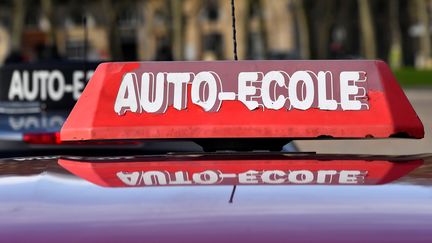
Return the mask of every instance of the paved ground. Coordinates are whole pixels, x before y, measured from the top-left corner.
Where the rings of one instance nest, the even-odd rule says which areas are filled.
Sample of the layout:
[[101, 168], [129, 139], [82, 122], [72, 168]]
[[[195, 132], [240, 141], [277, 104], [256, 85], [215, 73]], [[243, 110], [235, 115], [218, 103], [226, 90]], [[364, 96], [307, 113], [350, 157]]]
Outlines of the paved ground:
[[311, 141], [297, 141], [296, 144], [301, 151], [314, 151], [322, 153], [345, 153], [368, 154], [386, 154], [390, 155], [432, 153], [432, 89], [410, 89], [408, 90], [404, 90], [414, 108], [422, 121], [425, 128], [425, 138], [420, 140], [402, 139], [391, 139], [369, 140], [340, 140], [334, 141], [329, 140]]

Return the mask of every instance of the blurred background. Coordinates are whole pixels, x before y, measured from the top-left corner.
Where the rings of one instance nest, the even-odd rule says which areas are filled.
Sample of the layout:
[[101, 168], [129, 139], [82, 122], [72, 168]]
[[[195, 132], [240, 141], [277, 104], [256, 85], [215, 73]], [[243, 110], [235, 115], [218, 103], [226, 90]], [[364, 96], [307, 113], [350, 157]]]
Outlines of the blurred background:
[[[230, 0], [126, 0], [122, 1], [100, 0], [75, 1], [70, 0], [0, 0], [0, 65], [19, 62], [35, 62], [49, 59], [101, 61], [116, 60], [206, 60], [233, 59], [232, 48], [231, 11]], [[432, 1], [428, 0], [287, 0], [236, 0], [238, 51], [239, 59], [336, 59], [345, 58], [354, 59], [361, 58], [386, 60], [391, 66], [403, 85], [429, 85], [432, 65], [431, 37]]]
[[[125, 0], [121, 1], [99, 0], [78, 1], [68, 0], [0, 0], [0, 64], [16, 61], [33, 62], [46, 58], [82, 59], [86, 53], [88, 60], [201, 60], [232, 59], [231, 0]], [[384, 59], [395, 69], [405, 68], [428, 69], [432, 68], [431, 37], [432, 1], [428, 0], [280, 0], [235, 0], [239, 59], [320, 59], [351, 58]]]
[[[42, 102], [42, 108], [51, 107], [68, 112], [77, 98], [76, 94], [49, 101], [50, 97], [23, 94], [11, 90], [10, 83], [15, 71], [19, 70], [21, 80], [32, 79], [32, 75], [26, 76], [26, 71], [49, 70], [60, 70], [64, 76], [65, 82], [75, 84], [74, 77], [82, 77], [83, 82], [87, 80], [98, 63], [104, 61], [185, 60], [218, 60], [233, 59], [231, 0], [90, 0], [84, 1], [62, 0], [0, 0], [0, 100]], [[238, 53], [240, 59], [383, 59], [390, 65], [424, 123], [427, 137], [424, 141], [393, 141], [388, 148], [379, 141], [374, 141], [368, 148], [381, 147], [376, 153], [408, 153], [428, 152], [432, 150], [431, 126], [432, 122], [432, 88], [432, 45], [431, 41], [432, 25], [432, 0], [235, 0]], [[319, 146], [313, 142], [301, 141], [297, 143], [302, 150], [328, 152], [340, 152], [341, 143], [333, 141], [319, 142]], [[354, 152], [367, 149], [355, 142], [342, 152]], [[43, 125], [42, 118], [38, 117], [38, 124]], [[12, 119], [8, 115], [9, 127]], [[15, 125], [21, 120], [14, 119]], [[82, 73], [74, 74], [81, 69]], [[59, 128], [57, 121], [55, 130]]]
[[[118, 61], [155, 60], [209, 60], [232, 59], [233, 53], [230, 0], [126, 0], [122, 1], [102, 0], [73, 1], [47, 0], [0, 0], [0, 65], [18, 62], [34, 62], [51, 59], [102, 61], [114, 60]], [[236, 0], [238, 51], [239, 59], [338, 59], [345, 58], [354, 59], [361, 58], [386, 60], [394, 70], [402, 83], [421, 84], [430, 84], [428, 76], [432, 67], [431, 35], [432, 29], [432, 1], [428, 0], [277, 0]]]

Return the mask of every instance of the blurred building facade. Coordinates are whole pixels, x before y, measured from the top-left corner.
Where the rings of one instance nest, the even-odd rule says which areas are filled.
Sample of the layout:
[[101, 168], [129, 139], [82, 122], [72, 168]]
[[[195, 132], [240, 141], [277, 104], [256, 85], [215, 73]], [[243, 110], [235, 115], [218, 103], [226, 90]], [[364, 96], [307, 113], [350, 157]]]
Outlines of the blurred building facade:
[[[51, 58], [102, 60], [212, 60], [233, 58], [232, 24], [231, 19], [231, 0], [91, 0], [83, 1], [63, 0], [0, 0], [0, 63], [17, 60], [28, 62]], [[387, 60], [393, 67], [414, 66], [421, 68], [432, 68], [431, 36], [432, 26], [432, 0], [280, 0], [235, 0], [238, 51], [239, 59], [322, 59], [345, 58], [377, 58]]]

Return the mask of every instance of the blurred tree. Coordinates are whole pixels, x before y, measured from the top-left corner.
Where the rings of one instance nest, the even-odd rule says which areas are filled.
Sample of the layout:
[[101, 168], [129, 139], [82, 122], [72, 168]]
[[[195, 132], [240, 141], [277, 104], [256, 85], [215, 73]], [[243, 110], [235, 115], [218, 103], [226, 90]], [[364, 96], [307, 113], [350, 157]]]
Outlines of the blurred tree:
[[11, 40], [12, 50], [15, 51], [19, 51], [21, 46], [21, 40], [24, 27], [24, 20], [25, 16], [26, 8], [25, 0], [15, 0], [14, 3], [13, 12], [12, 31]]
[[200, 58], [202, 54], [201, 51], [201, 34], [198, 16], [199, 16], [199, 12], [203, 4], [201, 0], [185, 0], [183, 3], [183, 11], [185, 16], [184, 45], [184, 56], [186, 60], [196, 60]]
[[55, 20], [53, 9], [54, 8], [52, 0], [41, 0], [41, 5], [43, 18], [48, 24], [46, 31], [47, 31], [48, 37], [49, 45], [55, 46], [56, 44], [56, 38], [57, 24]]
[[315, 29], [317, 37], [315, 38], [316, 42], [317, 56], [318, 59], [327, 59], [329, 55], [329, 45], [331, 29], [335, 17], [336, 1], [332, 0], [326, 1], [318, 1], [314, 8], [315, 26], [314, 31]]
[[410, 30], [416, 22], [415, 18], [416, 14], [415, 5], [415, 1], [412, 0], [410, 1], [403, 0], [399, 2], [399, 22], [401, 30], [402, 57], [403, 59], [402, 63], [409, 66], [413, 66], [415, 62], [415, 55], [416, 43], [413, 39], [413, 37]]
[[293, 4], [294, 4], [295, 19], [296, 19], [299, 36], [299, 40], [300, 56], [303, 59], [309, 59], [310, 57], [310, 51], [309, 34], [308, 23], [304, 7], [304, 1], [302, 0], [295, 0]]
[[362, 48], [364, 57], [368, 59], [376, 59], [376, 51], [375, 32], [373, 23], [372, 18], [372, 13], [370, 7], [369, 0], [357, 0], [360, 21], [360, 25], [362, 40]]
[[183, 58], [183, 49], [182, 51], [183, 41], [182, 37], [183, 35], [183, 17], [182, 13], [181, 0], [171, 0], [172, 18], [172, 32], [173, 39], [172, 37], [173, 49], [174, 59], [177, 60], [182, 60]]
[[265, 22], [267, 31], [266, 35], [267, 41], [267, 46], [269, 54], [269, 58], [275, 59], [298, 58], [298, 52], [295, 41], [295, 27], [296, 29], [294, 12], [292, 8], [293, 0], [281, 0], [277, 1], [262, 1], [262, 10], [264, 13]]
[[121, 60], [122, 58], [121, 41], [120, 37], [121, 37], [117, 21], [118, 14], [116, 10], [117, 9], [115, 5], [119, 3], [123, 3], [124, 1], [101, 0], [102, 11], [104, 12], [105, 20], [105, 25], [107, 29], [109, 40], [111, 60]]
[[419, 52], [416, 59], [416, 66], [419, 68], [432, 68], [431, 57], [431, 46], [430, 48], [431, 43], [429, 31], [429, 16], [427, 7], [426, 0], [416, 0], [415, 3], [416, 6], [417, 20], [422, 30], [422, 32], [419, 38]]
[[402, 43], [401, 32], [399, 24], [399, 0], [393, 0], [388, 2], [389, 6], [389, 22], [391, 34], [391, 42], [390, 46], [389, 57], [388, 56], [389, 63], [392, 68], [400, 68], [402, 65], [402, 59], [403, 61], [402, 52]]
[[359, 55], [359, 48], [360, 44], [359, 38], [360, 34], [358, 32], [358, 16], [357, 5], [356, 1], [348, 1], [344, 0], [339, 2], [336, 16], [336, 22], [332, 29], [332, 35], [330, 48], [331, 52], [331, 58], [343, 59], [344, 58], [357, 58]]
[[249, 14], [248, 10], [249, 10], [250, 1], [248, 0], [238, 0], [235, 1], [235, 5], [236, 27], [238, 45], [237, 46], [238, 57], [240, 60], [246, 58], [247, 45], [246, 43], [248, 30], [249, 18]]
[[267, 36], [268, 34], [265, 24], [265, 18], [264, 14], [262, 10], [264, 3], [262, 2], [266, 0], [260, 0], [262, 1], [254, 0], [258, 2], [256, 5], [258, 13], [259, 24], [258, 26], [259, 30], [258, 31], [261, 35], [263, 51], [263, 56], [267, 58], [269, 56]]
[[261, 6], [261, 2], [258, 0], [248, 0], [248, 8], [246, 16], [247, 20], [243, 21], [245, 22], [246, 38], [245, 42], [247, 43], [246, 58], [249, 59], [266, 59], [266, 54], [265, 47], [264, 20]]

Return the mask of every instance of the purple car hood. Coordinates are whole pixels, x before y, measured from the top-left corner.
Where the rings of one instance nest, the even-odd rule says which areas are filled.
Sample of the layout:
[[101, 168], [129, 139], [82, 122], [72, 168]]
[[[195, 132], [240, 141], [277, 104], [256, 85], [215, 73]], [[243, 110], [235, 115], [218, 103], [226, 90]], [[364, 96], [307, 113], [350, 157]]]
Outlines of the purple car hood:
[[[428, 155], [396, 157], [376, 156], [294, 154], [293, 155], [256, 153], [213, 155], [191, 154], [156, 156], [108, 157], [36, 157], [5, 159], [0, 160], [0, 238], [3, 242], [224, 242], [432, 242], [432, 157]], [[216, 173], [217, 180], [212, 179]]]

